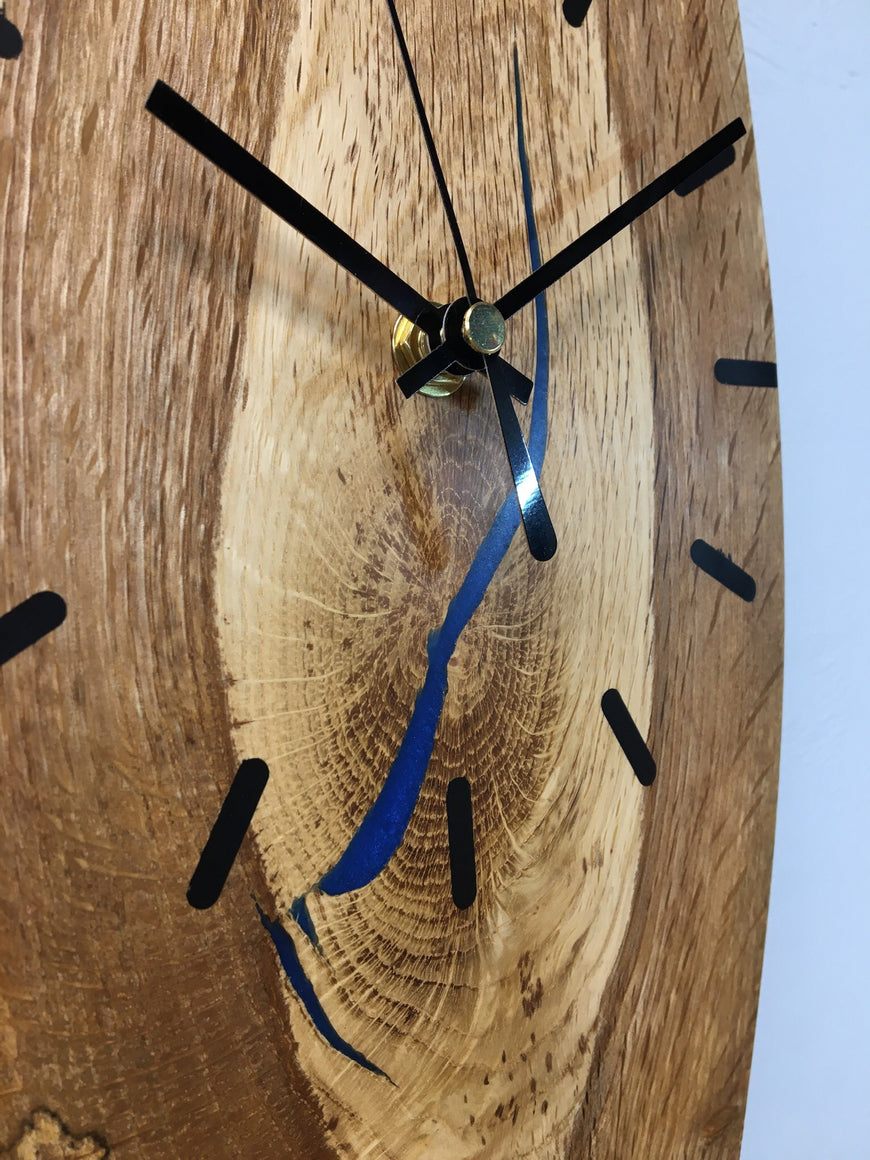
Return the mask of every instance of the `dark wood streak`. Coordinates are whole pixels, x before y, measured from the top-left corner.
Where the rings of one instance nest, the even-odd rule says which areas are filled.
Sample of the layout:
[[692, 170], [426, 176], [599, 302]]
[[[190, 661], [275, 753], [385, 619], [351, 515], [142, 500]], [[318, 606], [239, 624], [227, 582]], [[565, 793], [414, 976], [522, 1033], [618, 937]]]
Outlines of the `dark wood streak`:
[[[591, 1076], [568, 1151], [572, 1160], [618, 1160], [642, 1154], [654, 1160], [732, 1158], [739, 1152], [762, 959], [775, 813], [782, 675], [782, 530], [777, 406], [774, 392], [753, 392], [749, 406], [715, 394], [709, 370], [724, 339], [739, 347], [750, 333], [761, 357], [775, 358], [764, 240], [754, 225], [759, 195], [751, 138], [736, 147], [740, 162], [704, 187], [702, 200], [671, 198], [637, 226], [638, 247], [645, 260], [656, 375], [656, 651], [651, 745], [661, 772], [649, 795], [644, 842], [632, 919], [607, 993]], [[685, 14], [661, 4], [643, 20], [631, 6], [611, 10], [611, 36], [628, 60], [649, 65], [611, 74], [615, 114], [628, 135], [648, 124], [656, 130], [655, 167], [665, 165], [722, 119], [749, 111], [739, 36], [731, 38], [733, 12], [713, 10], [695, 0]], [[695, 528], [705, 520], [716, 521], [750, 558], [766, 603], [717, 608], [717, 591], [702, 591], [687, 560]], [[737, 460], [723, 476], [716, 457], [739, 430]], [[674, 145], [672, 128], [681, 109], [693, 108]], [[703, 260], [708, 238], [714, 240], [712, 261]], [[711, 703], [710, 682], [719, 682], [720, 696]], [[676, 60], [692, 61], [689, 71], [673, 67]], [[643, 1077], [643, 1082], [623, 1083], [625, 1075]], [[739, 664], [740, 681], [726, 679]]]
[[[258, 210], [156, 128], [141, 107], [151, 81], [162, 72], [199, 94], [239, 137], [267, 146], [283, 90], [285, 51], [297, 13], [292, 5], [263, 15], [256, 6], [201, 2], [197, 6], [87, 5], [29, 14], [26, 51], [6, 92], [14, 127], [4, 221], [5, 455], [15, 467], [4, 501], [2, 569], [5, 605], [56, 578], [77, 616], [0, 677], [7, 770], [0, 783], [5, 830], [0, 899], [29, 917], [0, 931], [0, 1017], [14, 1047], [0, 1072], [0, 1140], [11, 1140], [32, 1107], [47, 1103], [75, 1128], [92, 1127], [108, 1140], [112, 1156], [235, 1157], [257, 1152], [334, 1160], [275, 995], [275, 967], [248, 894], [264, 886], [249, 855], [224, 895], [224, 922], [192, 915], [183, 892], [204, 819], [215, 814], [228, 775], [237, 766], [223, 686], [212, 587], [222, 457], [240, 383], [234, 370], [258, 227]], [[36, 705], [45, 730], [39, 749], [32, 744]]]

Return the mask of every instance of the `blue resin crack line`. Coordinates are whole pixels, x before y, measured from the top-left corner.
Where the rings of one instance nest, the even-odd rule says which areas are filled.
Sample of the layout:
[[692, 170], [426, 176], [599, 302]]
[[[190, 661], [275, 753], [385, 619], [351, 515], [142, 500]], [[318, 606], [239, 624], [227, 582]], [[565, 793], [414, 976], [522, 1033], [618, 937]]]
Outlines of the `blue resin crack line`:
[[[414, 810], [433, 748], [436, 731], [447, 692], [447, 666], [462, 632], [481, 601], [521, 522], [515, 493], [512, 489], [500, 508], [440, 626], [430, 634], [427, 644], [428, 668], [404, 736], [381, 791], [337, 863], [312, 887], [333, 896], [366, 886], [384, 869], [401, 843]], [[376, 1074], [389, 1077], [338, 1035], [323, 1009], [301, 965], [293, 940], [280, 923], [269, 919], [258, 905], [261, 920], [272, 939], [285, 973], [317, 1029], [336, 1050]], [[540, 476], [546, 449], [549, 375], [548, 317], [543, 293], [535, 299], [536, 325], [536, 360], [529, 451], [536, 473]], [[542, 265], [532, 203], [532, 192], [524, 132], [517, 46], [513, 47], [518, 149], [531, 266], [533, 270]], [[304, 894], [293, 902], [290, 912], [312, 944], [321, 950]]]
[[292, 939], [279, 922], [270, 920], [260, 906], [255, 902], [263, 925], [269, 933], [274, 943], [286, 975], [316, 1027], [331, 1046], [348, 1058], [376, 1074], [390, 1079], [386, 1074], [340, 1036], [324, 1011], [301, 965]]
[[[478, 607], [520, 524], [520, 514], [515, 494], [512, 490], [497, 514], [445, 616], [442, 626], [430, 634], [427, 644], [428, 669], [398, 751], [378, 797], [373, 802], [337, 863], [311, 888], [333, 896], [365, 887], [384, 869], [400, 845], [416, 805], [434, 745], [435, 736], [448, 687], [447, 667], [460, 635]], [[538, 475], [542, 469], [547, 437], [548, 365], [549, 347], [546, 303], [543, 294], [536, 299], [536, 367], [529, 446], [531, 459]], [[531, 264], [535, 270], [541, 261], [532, 203], [532, 190], [524, 134], [518, 52], [514, 47], [514, 63], [518, 150]], [[316, 936], [304, 895], [294, 901], [291, 912], [316, 946]]]

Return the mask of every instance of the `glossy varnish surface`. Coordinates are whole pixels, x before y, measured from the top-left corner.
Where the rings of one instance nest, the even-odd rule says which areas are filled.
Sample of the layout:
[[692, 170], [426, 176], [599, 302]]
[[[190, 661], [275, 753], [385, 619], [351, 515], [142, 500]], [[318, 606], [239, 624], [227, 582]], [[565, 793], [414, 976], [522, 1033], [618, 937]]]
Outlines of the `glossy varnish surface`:
[[[338, 859], [385, 780], [426, 672], [426, 649], [511, 483], [486, 384], [473, 381], [451, 400], [403, 399], [391, 381], [391, 312], [174, 138], [141, 108], [155, 78], [164, 78], [418, 289], [444, 301], [462, 284], [384, 5], [225, 6], [90, 5], [22, 16], [23, 54], [1, 64], [3, 612], [44, 588], [60, 592], [69, 606], [65, 624], [0, 669], [4, 770], [0, 794], [0, 1155], [40, 1107], [56, 1114], [69, 1141], [92, 1135], [118, 1157], [513, 1157], [737, 1157], [749, 1069], [772, 847], [781, 672], [781, 512], [776, 391], [717, 383], [717, 358], [774, 359], [765, 252], [736, 5], [593, 6], [577, 30], [550, 4], [399, 7], [481, 294], [496, 298], [530, 269], [517, 146], [513, 54], [517, 47], [535, 216], [545, 259], [736, 115], [750, 126], [731, 167], [685, 199], [673, 196], [549, 292], [549, 443], [541, 480], [561, 545], [550, 564], [532, 562], [520, 531], [457, 645], [431, 760], [407, 835], [385, 871], [368, 887], [342, 896], [308, 895], [321, 955], [286, 911]], [[271, 776], [225, 890], [212, 910], [193, 911], [184, 899], [188, 879], [240, 761], [262, 758]], [[474, 808], [477, 898], [460, 911], [451, 896], [445, 793], [452, 778], [468, 777]], [[253, 901], [288, 931], [321, 1005], [343, 1038], [391, 1078], [371, 1073], [327, 1045], [287, 979]], [[600, 696], [617, 687], [659, 766], [653, 787], [640, 786], [602, 715]], [[693, 565], [689, 547], [701, 537], [755, 578], [756, 600], [744, 602]], [[533, 309], [511, 320], [507, 354], [524, 373], [536, 372]]]

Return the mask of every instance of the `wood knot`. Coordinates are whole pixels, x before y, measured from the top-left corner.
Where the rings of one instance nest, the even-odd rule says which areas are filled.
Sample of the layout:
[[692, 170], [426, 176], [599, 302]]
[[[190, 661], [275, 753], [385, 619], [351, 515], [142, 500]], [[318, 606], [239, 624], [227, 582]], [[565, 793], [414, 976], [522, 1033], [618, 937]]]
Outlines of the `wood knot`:
[[108, 1145], [96, 1136], [90, 1135], [79, 1137], [74, 1136], [56, 1113], [45, 1109], [36, 1109], [25, 1125], [20, 1136], [8, 1149], [0, 1150], [1, 1160], [106, 1160], [110, 1154]]

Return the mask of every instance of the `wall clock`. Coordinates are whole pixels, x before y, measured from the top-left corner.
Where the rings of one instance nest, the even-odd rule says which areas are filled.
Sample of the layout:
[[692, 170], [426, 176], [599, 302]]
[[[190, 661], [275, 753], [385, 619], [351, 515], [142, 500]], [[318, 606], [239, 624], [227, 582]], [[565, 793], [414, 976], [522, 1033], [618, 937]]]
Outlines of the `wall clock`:
[[[458, 3], [99, 4], [88, 1], [56, 11], [9, 3], [21, 50], [2, 61], [2, 528], [0, 896], [0, 1154], [169, 1158], [737, 1157], [762, 955], [774, 818], [781, 674], [781, 504], [772, 320], [755, 161], [736, 4]], [[439, 396], [415, 391], [431, 374], [453, 375]]]

